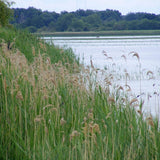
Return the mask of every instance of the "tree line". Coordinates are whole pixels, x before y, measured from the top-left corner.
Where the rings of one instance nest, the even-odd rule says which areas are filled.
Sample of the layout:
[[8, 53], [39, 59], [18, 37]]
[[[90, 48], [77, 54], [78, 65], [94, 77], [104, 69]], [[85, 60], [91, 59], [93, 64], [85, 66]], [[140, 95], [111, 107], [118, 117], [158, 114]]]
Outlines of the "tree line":
[[86, 31], [97, 31], [120, 30], [159, 30], [160, 28], [160, 15], [153, 14], [149, 13], [140, 12], [134, 13], [129, 13], [125, 15], [123, 15], [117, 10], [115, 10], [107, 9], [103, 11], [91, 10], [84, 10], [80, 9], [76, 11], [72, 12], [63, 11], [60, 13], [45, 11], [31, 7], [27, 8], [29, 9], [16, 8], [18, 9], [12, 9], [14, 13], [12, 20], [10, 22], [16, 26], [16, 27], [23, 28], [27, 28], [29, 31], [34, 32], [48, 31], [49, 32], [58, 32], [71, 31], [75, 32]]

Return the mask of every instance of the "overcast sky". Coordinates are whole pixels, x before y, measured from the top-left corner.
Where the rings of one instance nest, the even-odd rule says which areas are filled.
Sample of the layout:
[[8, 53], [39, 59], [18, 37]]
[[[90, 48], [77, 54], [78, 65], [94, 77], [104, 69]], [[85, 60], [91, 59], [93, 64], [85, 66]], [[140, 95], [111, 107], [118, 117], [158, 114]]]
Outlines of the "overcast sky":
[[114, 9], [118, 10], [124, 15], [130, 12], [146, 12], [151, 13], [160, 14], [160, 0], [12, 0], [17, 3], [12, 7], [17, 8], [27, 8], [30, 6], [32, 6], [38, 9], [42, 9], [44, 12], [44, 10], [53, 11], [60, 13], [62, 11], [74, 11], [78, 9], [92, 9], [97, 10]]

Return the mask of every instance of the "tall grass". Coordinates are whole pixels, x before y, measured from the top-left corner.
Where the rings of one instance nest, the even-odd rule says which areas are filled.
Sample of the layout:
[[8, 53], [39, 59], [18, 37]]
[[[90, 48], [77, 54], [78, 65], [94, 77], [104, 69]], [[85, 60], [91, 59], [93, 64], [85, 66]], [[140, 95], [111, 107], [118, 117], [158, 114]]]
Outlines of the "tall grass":
[[[84, 160], [103, 159], [133, 159], [140, 160], [160, 159], [160, 134], [157, 120], [153, 120], [151, 116], [144, 120], [143, 114], [134, 109], [134, 101], [130, 101], [121, 96], [119, 88], [115, 92], [111, 92], [108, 84], [103, 88], [95, 82], [92, 81], [91, 75], [97, 72], [95, 68], [86, 68], [82, 67], [80, 71], [74, 56], [69, 52], [57, 49], [35, 38], [31, 39], [32, 36], [27, 33], [23, 33], [24, 41], [26, 37], [27, 42], [20, 47], [16, 43], [18, 37], [17, 33], [5, 32], [0, 33], [1, 42], [0, 55], [0, 136], [0, 159], [41, 159], [45, 160], [52, 159], [80, 159]], [[15, 43], [13, 48], [8, 48], [8, 40]], [[25, 52], [23, 52], [24, 45], [32, 47]], [[40, 44], [43, 43], [43, 48], [39, 52]], [[7, 35], [13, 37], [11, 40], [6, 38]], [[59, 60], [53, 58], [59, 55]], [[37, 48], [33, 45], [37, 43]], [[69, 57], [73, 57], [71, 62]]]
[[[16, 28], [8, 29], [4, 28], [0, 28], [0, 37], [3, 37], [3, 41], [4, 39], [7, 44], [7, 47], [10, 47], [10, 49], [16, 48], [20, 49], [18, 50], [23, 53], [29, 62], [32, 62], [35, 56], [39, 54], [46, 53], [50, 58], [52, 63], [56, 63], [60, 61], [64, 64], [67, 61], [71, 64], [75, 63], [76, 58], [71, 49], [67, 49], [65, 50], [58, 48], [57, 49], [54, 45], [44, 44], [44, 41], [43, 41], [24, 30], [23, 31], [15, 29]], [[78, 59], [76, 62], [77, 63], [78, 63]]]

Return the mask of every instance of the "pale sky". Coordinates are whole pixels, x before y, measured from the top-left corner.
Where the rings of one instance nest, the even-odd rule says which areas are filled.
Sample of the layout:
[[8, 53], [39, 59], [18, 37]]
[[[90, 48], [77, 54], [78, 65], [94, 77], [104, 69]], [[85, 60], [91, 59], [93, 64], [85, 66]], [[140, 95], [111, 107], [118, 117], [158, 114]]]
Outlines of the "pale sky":
[[17, 3], [11, 7], [18, 8], [27, 8], [30, 6], [35, 7], [35, 8], [44, 10], [53, 11], [60, 13], [62, 11], [69, 11], [67, 12], [74, 11], [80, 9], [84, 9], [84, 10], [88, 9], [99, 10], [113, 9], [118, 10], [124, 15], [130, 12], [146, 12], [151, 13], [160, 14], [160, 0], [12, 0]]

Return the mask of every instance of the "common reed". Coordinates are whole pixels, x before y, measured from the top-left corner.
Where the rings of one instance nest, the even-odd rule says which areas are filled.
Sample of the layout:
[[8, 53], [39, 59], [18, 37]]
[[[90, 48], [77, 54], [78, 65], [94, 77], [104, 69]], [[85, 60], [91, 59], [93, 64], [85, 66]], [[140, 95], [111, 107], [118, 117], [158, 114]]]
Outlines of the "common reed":
[[[117, 86], [111, 91], [111, 87], [114, 76], [110, 74], [106, 78], [106, 83], [104, 88], [93, 79], [101, 71], [96, 70], [94, 66], [86, 68], [80, 65], [72, 54], [70, 50], [63, 50], [64, 53], [59, 52], [63, 51], [46, 44], [40, 40], [36, 40], [36, 44], [43, 43], [39, 46], [44, 50], [40, 50], [33, 45], [35, 49], [29, 48], [27, 57], [16, 45], [9, 50], [7, 48], [7, 41], [2, 39], [2, 34], [0, 33], [1, 38], [0, 59], [0, 98], [1, 96], [0, 107], [0, 159], [61, 159], [82, 159], [86, 160], [93, 159], [133, 159], [140, 160], [160, 159], [160, 155], [158, 151], [160, 150], [160, 134], [157, 120], [150, 116], [145, 120], [142, 114], [138, 114], [134, 106], [137, 102], [136, 98], [130, 100], [121, 93], [125, 90], [123, 86]], [[61, 54], [59, 61], [55, 60], [59, 54]], [[29, 37], [26, 43], [32, 42]], [[70, 57], [63, 56], [65, 52]], [[7, 36], [7, 29], [5, 34]], [[32, 44], [25, 44], [29, 46]]]

